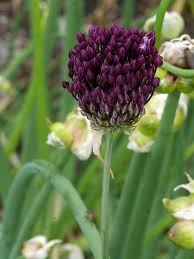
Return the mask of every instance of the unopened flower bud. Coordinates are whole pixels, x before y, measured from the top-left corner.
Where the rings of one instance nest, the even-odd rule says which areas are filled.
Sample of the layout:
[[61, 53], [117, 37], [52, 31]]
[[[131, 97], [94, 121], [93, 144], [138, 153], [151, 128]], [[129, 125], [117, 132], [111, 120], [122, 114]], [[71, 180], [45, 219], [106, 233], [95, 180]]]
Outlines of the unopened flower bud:
[[168, 234], [169, 239], [178, 246], [185, 249], [194, 249], [194, 223], [193, 221], [189, 221], [183, 220], [178, 222], [170, 229], [170, 230]]
[[188, 94], [193, 92], [194, 90], [194, 79], [182, 78], [180, 77], [176, 79], [175, 85], [176, 89], [183, 93]]
[[[155, 94], [150, 101], [145, 107], [146, 113], [139, 121], [137, 124], [137, 130], [138, 130], [143, 134], [150, 137], [155, 137], [157, 132], [165, 105], [167, 98], [167, 94]], [[187, 103], [188, 103], [187, 99], [185, 95], [181, 95], [175, 117], [173, 126], [173, 130], [177, 130], [181, 126], [183, 121], [185, 120], [187, 113]]]
[[174, 77], [174, 76], [166, 71], [166, 70], [160, 68], [158, 69], [157, 70], [156, 75], [159, 79], [160, 77], [160, 83], [156, 90], [157, 93], [164, 93], [168, 94], [173, 92], [176, 88]]
[[130, 133], [129, 138], [129, 142], [127, 146], [127, 148], [136, 152], [141, 153], [146, 153], [150, 151], [152, 146], [154, 142], [152, 138], [146, 136], [136, 129]]
[[81, 115], [81, 113], [71, 112], [67, 117], [64, 123], [58, 122], [54, 123], [50, 123], [49, 128], [50, 128], [50, 132], [47, 139], [47, 144], [58, 147], [69, 148], [79, 159], [84, 160], [88, 159], [92, 152], [92, 149], [95, 155], [100, 156], [100, 148], [103, 131], [95, 131], [90, 128], [90, 123], [85, 116]]
[[174, 199], [166, 199], [168, 198], [163, 199], [163, 202], [164, 206], [173, 217], [176, 212], [186, 208], [190, 206], [191, 206], [191, 205], [194, 201], [194, 197], [186, 196], [181, 196], [183, 197], [179, 197]]
[[[168, 39], [172, 39], [178, 37], [182, 32], [184, 28], [184, 21], [182, 16], [177, 12], [173, 11], [174, 12], [166, 12], [165, 15], [163, 24], [162, 29], [162, 37]], [[144, 26], [145, 30], [149, 30], [153, 29], [154, 26], [156, 21], [156, 16], [153, 16], [147, 20]]]
[[160, 123], [160, 121], [156, 116], [149, 114], [145, 114], [140, 120], [138, 124], [137, 122], [137, 130], [138, 130], [143, 134], [146, 136], [153, 137], [155, 137], [156, 133]]

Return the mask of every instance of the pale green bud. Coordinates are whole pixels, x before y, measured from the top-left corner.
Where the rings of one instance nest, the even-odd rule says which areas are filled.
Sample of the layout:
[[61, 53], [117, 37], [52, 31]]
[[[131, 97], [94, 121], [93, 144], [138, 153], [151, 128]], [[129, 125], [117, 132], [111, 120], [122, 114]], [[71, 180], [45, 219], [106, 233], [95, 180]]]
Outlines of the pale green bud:
[[170, 230], [168, 234], [169, 239], [178, 246], [185, 249], [194, 249], [194, 222], [192, 221], [180, 220], [182, 221], [177, 222]]
[[175, 81], [175, 86], [177, 89], [178, 90], [181, 92], [186, 94], [191, 93], [194, 91], [194, 79], [180, 78], [181, 77], [177, 78], [176, 83]]
[[161, 68], [158, 68], [156, 72], [156, 77], [160, 78], [160, 83], [158, 87], [156, 88], [156, 92], [159, 93], [167, 93], [167, 94], [172, 92], [176, 89], [174, 81], [174, 76], [169, 73], [165, 70]]
[[[147, 136], [153, 139], [155, 138], [160, 122], [167, 98], [168, 94], [155, 94], [147, 104], [146, 104], [145, 108], [146, 112], [139, 121], [136, 125], [137, 126], [137, 130], [146, 136]], [[187, 115], [187, 109], [188, 99], [185, 95], [181, 95], [176, 113], [173, 126], [173, 130], [175, 131], [180, 128]]]
[[149, 114], [145, 114], [137, 124], [137, 130], [139, 131], [146, 136], [153, 138], [156, 136], [157, 130], [159, 126], [160, 122], [160, 118], [159, 120], [156, 116]]
[[[72, 141], [73, 141], [71, 132], [66, 128], [64, 123], [56, 122], [51, 124], [50, 125], [50, 132], [54, 133], [56, 137], [60, 140], [61, 144], [62, 142], [64, 146], [69, 147], [71, 145]], [[54, 145], [55, 147], [55, 144]]]
[[146, 136], [136, 129], [130, 133], [129, 136], [129, 142], [127, 146], [127, 148], [136, 152], [143, 153], [149, 152], [151, 150], [151, 146], [152, 146], [154, 141], [153, 140], [152, 138]]
[[190, 196], [181, 196], [183, 197], [179, 197], [174, 199], [166, 199], [168, 198], [163, 199], [163, 202], [164, 206], [173, 217], [176, 212], [186, 208], [190, 206], [191, 206], [194, 201], [194, 197]]
[[64, 123], [59, 122], [51, 123], [49, 125], [50, 133], [47, 139], [47, 144], [58, 147], [65, 147], [70, 149], [79, 159], [83, 160], [88, 159], [92, 152], [92, 150], [95, 155], [100, 156], [100, 150], [101, 140], [103, 135], [103, 131], [96, 131], [91, 129], [90, 124], [86, 117], [82, 115], [78, 112], [71, 112], [67, 117]]
[[[168, 39], [172, 39], [177, 37], [181, 34], [184, 29], [184, 21], [182, 16], [177, 12], [173, 11], [174, 12], [166, 12], [165, 15], [163, 24], [162, 29], [162, 37]], [[147, 30], [153, 30], [156, 20], [156, 16], [153, 16], [147, 20], [144, 26], [144, 29]]]

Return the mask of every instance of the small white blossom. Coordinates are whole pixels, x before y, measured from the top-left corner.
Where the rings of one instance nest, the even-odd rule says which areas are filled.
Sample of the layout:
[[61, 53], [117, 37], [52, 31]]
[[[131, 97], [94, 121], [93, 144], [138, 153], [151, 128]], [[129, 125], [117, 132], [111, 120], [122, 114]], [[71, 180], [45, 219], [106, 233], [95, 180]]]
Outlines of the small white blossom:
[[194, 220], [194, 202], [192, 205], [186, 208], [180, 210], [174, 213], [173, 216], [178, 219], [189, 220]]
[[64, 148], [65, 147], [64, 144], [56, 134], [55, 132], [52, 132], [49, 134], [48, 135], [46, 143], [49, 145], [60, 148]]
[[152, 146], [154, 142], [153, 140], [145, 136], [140, 132], [138, 130], [134, 130], [130, 135], [129, 133], [129, 141], [127, 147], [129, 149], [136, 152], [141, 153], [146, 153], [150, 151]]
[[103, 134], [103, 130], [92, 130], [90, 125], [90, 121], [84, 116], [79, 112], [71, 112], [67, 117], [64, 123], [58, 122], [50, 123], [50, 132], [47, 138], [47, 144], [60, 148], [68, 148], [81, 160], [87, 160], [93, 152], [96, 155], [100, 157], [100, 148]]
[[64, 245], [60, 248], [64, 249], [64, 250], [69, 252], [68, 259], [84, 259], [84, 258], [83, 254], [81, 250], [78, 246], [71, 244], [66, 244]]
[[188, 184], [182, 184], [174, 188], [174, 191], [176, 191], [181, 188], [182, 188], [190, 192], [190, 193], [194, 193], [194, 180], [191, 178], [189, 174], [186, 174], [187, 178], [189, 182]]
[[54, 240], [47, 242], [47, 240], [45, 236], [37, 236], [25, 242], [23, 246], [22, 251], [23, 256], [27, 259], [46, 259], [48, 255], [48, 254], [53, 247], [61, 243], [63, 241], [59, 240]]

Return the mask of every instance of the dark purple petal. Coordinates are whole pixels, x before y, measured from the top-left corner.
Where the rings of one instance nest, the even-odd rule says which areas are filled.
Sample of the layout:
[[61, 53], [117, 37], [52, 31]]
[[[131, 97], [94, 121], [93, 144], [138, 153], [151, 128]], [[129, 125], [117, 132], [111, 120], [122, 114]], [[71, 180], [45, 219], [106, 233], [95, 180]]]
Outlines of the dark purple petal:
[[73, 82], [70, 85], [67, 81], [62, 81], [62, 85], [70, 92], [77, 101], [82, 111], [92, 123], [92, 126], [98, 128], [103, 127], [122, 128], [129, 127], [139, 119], [143, 112], [145, 103], [148, 101], [154, 90], [159, 84], [159, 79], [154, 77], [157, 67], [161, 66], [163, 58], [159, 56], [157, 50], [154, 45], [155, 43], [155, 32], [146, 33], [145, 31], [140, 32], [137, 28], [132, 29], [126, 29], [123, 27], [115, 24], [110, 28], [102, 28], [95, 26], [91, 27], [87, 36], [79, 32], [76, 37], [78, 42], [74, 47], [74, 51], [70, 51], [69, 56], [68, 73]]

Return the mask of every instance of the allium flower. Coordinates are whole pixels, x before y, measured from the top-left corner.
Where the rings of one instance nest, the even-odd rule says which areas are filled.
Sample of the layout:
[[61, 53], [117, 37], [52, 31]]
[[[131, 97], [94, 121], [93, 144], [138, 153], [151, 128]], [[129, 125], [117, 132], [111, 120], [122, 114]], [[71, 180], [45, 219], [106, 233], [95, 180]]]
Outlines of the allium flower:
[[117, 25], [113, 25], [110, 29], [96, 27], [94, 26], [89, 29], [88, 37], [78, 32], [77, 37], [78, 43], [75, 45], [74, 50], [69, 53], [69, 75], [72, 80], [72, 84], [63, 80], [62, 84], [74, 97], [77, 101], [82, 113], [90, 120], [93, 128], [101, 128], [124, 129], [131, 127], [140, 117], [144, 112], [144, 106], [148, 101], [152, 95], [155, 89], [159, 84], [159, 79], [154, 77], [157, 67], [161, 66], [162, 62], [162, 58], [158, 54], [157, 50], [154, 46], [155, 42], [155, 32], [147, 33], [143, 31], [141, 32], [136, 28], [132, 30]]

